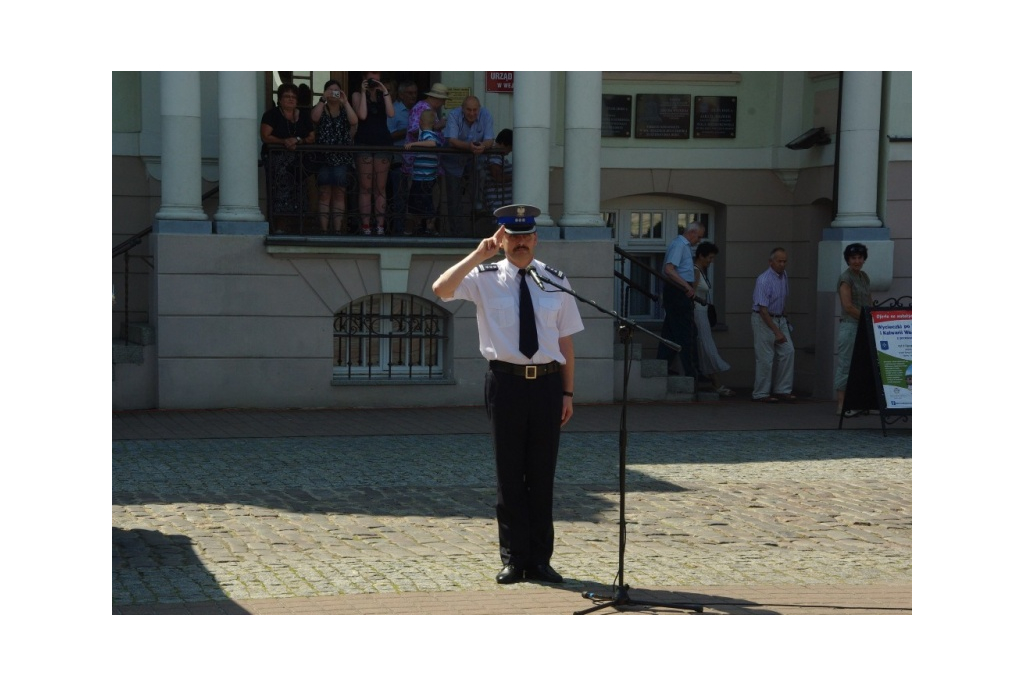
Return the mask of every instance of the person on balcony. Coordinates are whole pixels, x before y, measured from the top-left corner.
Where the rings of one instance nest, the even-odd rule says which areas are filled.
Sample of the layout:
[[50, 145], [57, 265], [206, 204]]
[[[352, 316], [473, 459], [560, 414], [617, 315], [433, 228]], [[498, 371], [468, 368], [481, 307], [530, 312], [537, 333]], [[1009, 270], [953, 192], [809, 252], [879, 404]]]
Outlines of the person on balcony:
[[[342, 235], [348, 185], [348, 173], [353, 161], [351, 153], [346, 150], [318, 153], [323, 163], [317, 173], [317, 183], [319, 190], [319, 217], [321, 233], [327, 235], [331, 226], [335, 235]], [[348, 147], [352, 145], [351, 128], [357, 125], [358, 118], [339, 81], [332, 79], [325, 83], [321, 100], [312, 110], [311, 117], [316, 126], [316, 142], [321, 145], [335, 145]]]
[[[278, 87], [276, 105], [264, 113], [261, 120], [260, 134], [262, 142], [261, 156], [268, 181], [270, 196], [269, 202], [274, 224], [273, 233], [280, 233], [298, 228], [298, 218], [306, 207], [302, 185], [302, 169], [297, 147], [302, 144], [312, 144], [315, 140], [315, 128], [308, 110], [301, 110], [298, 106], [299, 91], [293, 83], [283, 83]], [[272, 151], [270, 146], [283, 146], [284, 150]]]
[[[439, 165], [438, 155], [434, 151], [417, 154], [414, 159], [408, 207], [409, 213], [409, 220], [420, 224], [417, 231], [418, 235], [435, 235], [435, 213], [433, 192]], [[421, 128], [419, 134], [419, 141], [405, 144], [405, 150], [426, 149], [435, 150], [442, 144], [440, 136], [432, 129], [436, 116], [433, 110], [428, 109], [420, 115]], [[412, 235], [412, 226], [407, 225], [404, 231], [405, 235]]]
[[[397, 85], [398, 101], [394, 106], [395, 115], [387, 120], [388, 126], [394, 146], [401, 149], [405, 146], [409, 119], [411, 111], [418, 101], [419, 93], [416, 83], [405, 79]], [[410, 190], [408, 177], [402, 173], [403, 155], [397, 153], [392, 160], [389, 175], [389, 188], [392, 210], [392, 227], [405, 229], [406, 224], [406, 209]]]
[[[448, 213], [452, 235], [464, 235], [467, 223], [466, 218], [476, 201], [475, 193], [479, 192], [474, 175], [484, 167], [482, 155], [494, 145], [493, 119], [491, 113], [483, 107], [477, 97], [468, 95], [459, 109], [452, 111], [448, 117], [444, 132], [444, 136], [447, 146], [465, 154], [443, 154], [441, 162], [444, 171]], [[468, 207], [463, 206], [467, 189], [470, 194]]]
[[[444, 108], [448, 95], [447, 87], [442, 83], [434, 83], [431, 88], [425, 95], [424, 99], [414, 104], [410, 111], [406, 126], [405, 144], [414, 143], [420, 140], [420, 121], [424, 112], [431, 110], [435, 116], [431, 130], [437, 134], [443, 147], [443, 132], [446, 120]], [[411, 187], [412, 174], [415, 155], [405, 152], [401, 169], [403, 187]], [[444, 172], [439, 169], [439, 175]]]
[[491, 151], [501, 151], [505, 154], [492, 154], [488, 156], [487, 165], [487, 171], [484, 177], [484, 198], [487, 211], [492, 212], [498, 208], [512, 203], [512, 165], [513, 133], [512, 129], [504, 129], [497, 134], [495, 141], [495, 146]]
[[[387, 119], [395, 115], [391, 94], [380, 80], [381, 72], [365, 72], [360, 90], [353, 93], [351, 99], [359, 121], [354, 141], [357, 146], [392, 147], [392, 138], [387, 126]], [[387, 184], [391, 158], [390, 153], [378, 150], [358, 154], [357, 164], [359, 183], [359, 207], [361, 215], [361, 230], [364, 235], [372, 235], [371, 223], [375, 218], [376, 234], [380, 236], [385, 234]]]

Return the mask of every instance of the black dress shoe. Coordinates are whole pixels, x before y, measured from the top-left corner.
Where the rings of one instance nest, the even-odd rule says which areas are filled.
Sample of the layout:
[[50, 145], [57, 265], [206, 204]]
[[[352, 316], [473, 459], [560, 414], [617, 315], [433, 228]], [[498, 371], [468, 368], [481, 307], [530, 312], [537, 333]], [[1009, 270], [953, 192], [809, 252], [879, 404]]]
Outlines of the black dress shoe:
[[525, 574], [527, 579], [536, 580], [553, 583], [563, 583], [563, 577], [558, 573], [548, 564], [540, 564], [527, 569]]
[[498, 584], [509, 584], [517, 582], [523, 578], [524, 572], [522, 568], [513, 564], [506, 564], [495, 578]]

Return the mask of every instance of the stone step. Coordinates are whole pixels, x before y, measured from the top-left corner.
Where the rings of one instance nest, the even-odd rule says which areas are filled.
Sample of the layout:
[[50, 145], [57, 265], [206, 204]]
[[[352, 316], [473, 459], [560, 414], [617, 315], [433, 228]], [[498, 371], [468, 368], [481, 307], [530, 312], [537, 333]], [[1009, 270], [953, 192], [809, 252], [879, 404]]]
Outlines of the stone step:
[[112, 364], [133, 364], [140, 365], [144, 363], [144, 352], [145, 346], [123, 339], [114, 339], [112, 342]]
[[128, 323], [125, 337], [128, 342], [134, 343], [140, 345], [150, 345], [155, 344], [155, 329], [148, 324], [138, 323]]

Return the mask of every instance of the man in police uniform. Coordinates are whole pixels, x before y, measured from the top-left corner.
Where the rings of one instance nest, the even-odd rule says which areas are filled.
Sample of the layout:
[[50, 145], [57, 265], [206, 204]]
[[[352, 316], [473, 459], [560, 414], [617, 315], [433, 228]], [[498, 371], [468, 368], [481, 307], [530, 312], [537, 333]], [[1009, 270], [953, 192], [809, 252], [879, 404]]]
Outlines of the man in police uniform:
[[[558, 583], [563, 579], [549, 564], [555, 542], [552, 515], [554, 477], [561, 428], [573, 414], [574, 354], [571, 335], [584, 329], [574, 297], [549, 285], [543, 290], [537, 272], [569, 289], [565, 275], [533, 258], [537, 242], [535, 219], [541, 210], [529, 205], [510, 205], [494, 210], [500, 228], [436, 280], [432, 291], [443, 300], [465, 299], [476, 303], [480, 350], [490, 366], [485, 378], [485, 403], [494, 442], [498, 482], [497, 513], [500, 551], [503, 567], [496, 579], [500, 584], [513, 583], [523, 578]], [[506, 258], [495, 263], [483, 263], [496, 256], [501, 248]]]

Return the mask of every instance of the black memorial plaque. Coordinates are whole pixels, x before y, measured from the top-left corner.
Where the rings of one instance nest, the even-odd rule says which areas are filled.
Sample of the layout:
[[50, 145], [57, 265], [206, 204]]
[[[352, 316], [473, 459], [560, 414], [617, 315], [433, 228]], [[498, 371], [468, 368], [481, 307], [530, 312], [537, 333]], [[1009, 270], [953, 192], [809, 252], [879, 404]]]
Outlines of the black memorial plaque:
[[635, 137], [649, 139], [689, 139], [691, 100], [690, 94], [637, 94], [636, 126]]
[[632, 95], [610, 95], [604, 94], [602, 98], [602, 137], [630, 137], [632, 125]]
[[694, 138], [735, 138], [736, 130], [737, 98], [733, 96], [696, 96], [694, 104]]

